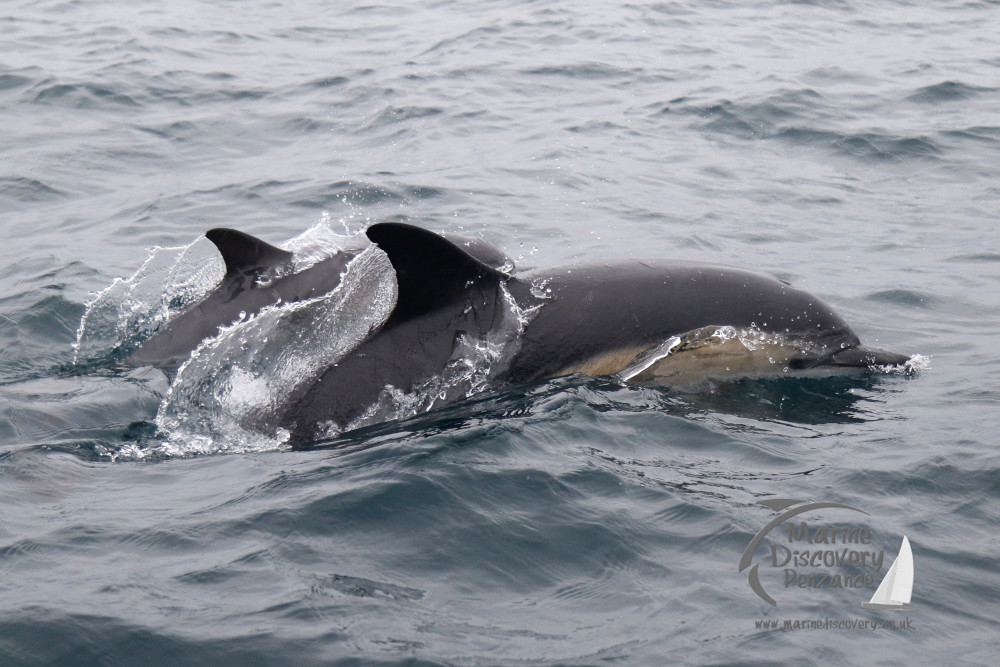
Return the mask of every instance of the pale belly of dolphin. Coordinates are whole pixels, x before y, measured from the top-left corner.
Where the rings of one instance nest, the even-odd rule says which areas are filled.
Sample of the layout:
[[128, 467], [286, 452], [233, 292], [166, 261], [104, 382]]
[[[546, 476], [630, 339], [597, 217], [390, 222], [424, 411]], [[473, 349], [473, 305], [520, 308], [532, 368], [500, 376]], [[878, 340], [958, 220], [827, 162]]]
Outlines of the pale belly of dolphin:
[[636, 346], [602, 353], [584, 361], [566, 367], [554, 375], [559, 376], [577, 373], [594, 377], [614, 375], [631, 384], [674, 388], [682, 390], [702, 388], [706, 382], [728, 381], [743, 378], [798, 377], [828, 376], [859, 371], [857, 367], [820, 366], [802, 369], [792, 368], [792, 361], [808, 351], [808, 345], [794, 343], [779, 336], [751, 330], [739, 330], [730, 326], [707, 326], [673, 337], [656, 346]]

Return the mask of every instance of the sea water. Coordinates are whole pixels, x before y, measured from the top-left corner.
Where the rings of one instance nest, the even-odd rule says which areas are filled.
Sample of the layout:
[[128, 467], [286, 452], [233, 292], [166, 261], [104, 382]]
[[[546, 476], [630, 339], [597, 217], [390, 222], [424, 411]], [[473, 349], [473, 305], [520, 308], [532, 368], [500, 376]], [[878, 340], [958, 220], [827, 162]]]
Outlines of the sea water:
[[[1000, 6], [991, 2], [639, 2], [619, 6], [564, 2], [125, 2], [12, 0], [0, 7], [0, 406], [0, 661], [4, 664], [569, 664], [993, 662], [998, 647], [999, 419], [1000, 211]], [[149, 442], [173, 379], [154, 369], [119, 370], [78, 358], [77, 336], [87, 303], [143, 265], [153, 248], [185, 248], [212, 227], [233, 227], [279, 244], [318, 226], [347, 237], [382, 219], [482, 238], [505, 252], [520, 269], [643, 257], [692, 259], [739, 265], [777, 276], [833, 304], [866, 343], [929, 360], [918, 374], [739, 381], [683, 393], [574, 376], [482, 394], [442, 409], [336, 436], [312, 451], [288, 451], [275, 443], [228, 454], [179, 437], [158, 457], [125, 456]], [[913, 611], [863, 610], [907, 535], [914, 556]], [[846, 505], [803, 513], [769, 532], [751, 556], [774, 607], [756, 594], [739, 562], [750, 541], [780, 513], [756, 501], [780, 499]], [[868, 531], [870, 543], [810, 543], [820, 529]], [[880, 554], [882, 566], [836, 564], [843, 549]], [[175, 277], [196, 292], [210, 258]], [[141, 334], [138, 319], [107, 340]]]

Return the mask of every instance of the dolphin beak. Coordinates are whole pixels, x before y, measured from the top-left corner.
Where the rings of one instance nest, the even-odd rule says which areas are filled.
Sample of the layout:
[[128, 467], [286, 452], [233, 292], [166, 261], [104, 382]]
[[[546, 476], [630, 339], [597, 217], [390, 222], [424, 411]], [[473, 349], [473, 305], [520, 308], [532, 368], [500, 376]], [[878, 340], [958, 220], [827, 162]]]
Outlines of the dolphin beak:
[[910, 360], [909, 356], [894, 353], [876, 348], [870, 348], [863, 345], [857, 345], [837, 352], [821, 363], [827, 366], [851, 367], [900, 366]]

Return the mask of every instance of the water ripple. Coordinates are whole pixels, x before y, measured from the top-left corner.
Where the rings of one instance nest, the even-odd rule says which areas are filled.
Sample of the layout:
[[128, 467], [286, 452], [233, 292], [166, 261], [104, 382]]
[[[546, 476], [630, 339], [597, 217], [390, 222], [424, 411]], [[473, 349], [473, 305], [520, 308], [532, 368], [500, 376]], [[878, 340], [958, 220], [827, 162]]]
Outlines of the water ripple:
[[944, 103], [965, 100], [981, 95], [997, 92], [998, 89], [974, 86], [958, 81], [945, 81], [940, 83], [920, 88], [907, 98], [911, 101], [929, 104]]
[[84, 110], [100, 109], [105, 110], [119, 109], [123, 107], [130, 108], [137, 108], [141, 106], [134, 98], [122, 92], [106, 87], [88, 83], [73, 84], [67, 83], [56, 83], [44, 87], [36, 93], [32, 101], [36, 104], [47, 105], [55, 105]]

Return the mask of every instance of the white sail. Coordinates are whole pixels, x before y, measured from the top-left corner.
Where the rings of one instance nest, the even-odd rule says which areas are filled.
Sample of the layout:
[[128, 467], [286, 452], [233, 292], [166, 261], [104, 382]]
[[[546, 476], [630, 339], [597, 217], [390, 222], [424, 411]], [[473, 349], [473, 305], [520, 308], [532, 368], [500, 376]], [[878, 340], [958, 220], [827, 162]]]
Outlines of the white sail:
[[913, 609], [909, 604], [912, 594], [913, 578], [914, 574], [912, 553], [908, 539], [904, 535], [899, 553], [870, 601], [862, 604], [863, 608], [887, 610], [894, 610]]

